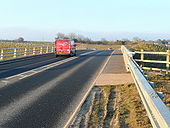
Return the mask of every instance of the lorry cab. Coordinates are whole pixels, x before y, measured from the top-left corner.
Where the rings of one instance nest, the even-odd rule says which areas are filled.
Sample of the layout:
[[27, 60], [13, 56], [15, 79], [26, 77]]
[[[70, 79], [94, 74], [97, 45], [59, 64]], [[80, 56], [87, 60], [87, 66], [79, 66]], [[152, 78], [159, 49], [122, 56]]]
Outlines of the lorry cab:
[[76, 56], [76, 46], [73, 40], [66, 40], [62, 39], [64, 40], [61, 39], [60, 40], [56, 40], [55, 43], [55, 53], [56, 57], [60, 55], [63, 55]]

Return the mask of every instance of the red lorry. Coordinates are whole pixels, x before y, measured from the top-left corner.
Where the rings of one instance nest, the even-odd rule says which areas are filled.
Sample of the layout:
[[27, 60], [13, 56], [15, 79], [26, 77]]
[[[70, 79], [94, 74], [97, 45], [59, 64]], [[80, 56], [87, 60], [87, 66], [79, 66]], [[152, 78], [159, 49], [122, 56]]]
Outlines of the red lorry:
[[56, 57], [60, 55], [63, 55], [76, 56], [76, 46], [73, 40], [56, 40], [55, 43], [55, 53]]

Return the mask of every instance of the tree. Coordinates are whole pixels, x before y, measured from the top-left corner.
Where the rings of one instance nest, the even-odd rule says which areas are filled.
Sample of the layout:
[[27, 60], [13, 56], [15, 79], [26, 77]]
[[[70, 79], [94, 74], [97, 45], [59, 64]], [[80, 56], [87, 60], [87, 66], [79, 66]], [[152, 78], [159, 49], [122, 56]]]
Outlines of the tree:
[[101, 38], [101, 41], [106, 42], [104, 41], [108, 41], [104, 38]]
[[20, 37], [14, 41], [18, 42], [24, 42], [24, 38], [23, 37]]
[[133, 37], [133, 41], [140, 41], [142, 40], [138, 37]]
[[76, 37], [78, 41], [83, 41], [85, 37], [82, 35], [78, 34], [77, 37]]
[[129, 39], [125, 38], [123, 38], [122, 41], [129, 42]]
[[168, 45], [168, 41], [166, 41], [165, 39], [161, 41], [161, 43], [166, 45], [167, 43]]
[[64, 40], [65, 34], [58, 32], [57, 35], [57, 39], [63, 38]]
[[69, 33], [67, 36], [68, 38], [72, 40], [76, 39], [76, 34], [74, 33]]
[[156, 42], [161, 43], [162, 40], [161, 39], [157, 39]]

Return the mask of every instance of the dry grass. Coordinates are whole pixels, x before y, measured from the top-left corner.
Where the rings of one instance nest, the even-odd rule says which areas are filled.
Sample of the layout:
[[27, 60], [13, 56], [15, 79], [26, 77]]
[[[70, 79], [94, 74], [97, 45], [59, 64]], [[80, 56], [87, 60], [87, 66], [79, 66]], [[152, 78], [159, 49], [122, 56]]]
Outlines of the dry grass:
[[116, 112], [119, 116], [119, 125], [115, 126], [118, 128], [150, 128], [152, 127], [150, 123], [149, 118], [147, 116], [146, 112], [139, 95], [137, 90], [134, 84], [130, 84], [128, 85], [123, 85], [118, 87], [117, 90], [119, 94], [120, 92], [120, 100], [118, 104], [118, 110]]
[[155, 85], [154, 90], [158, 92], [163, 92], [163, 101], [167, 106], [170, 110], [170, 74], [168, 75], [161, 74], [151, 73], [147, 73], [148, 77], [149, 75], [149, 80], [153, 82], [154, 82]]
[[82, 44], [78, 43], [77, 46], [79, 47], [90, 48], [88, 49], [94, 48], [98, 50], [107, 50], [109, 48], [115, 49], [119, 49], [121, 45], [104, 45], [90, 44], [84, 44], [80, 43]]
[[142, 49], [145, 51], [162, 52], [163, 52], [167, 50], [167, 48], [163, 45], [158, 45], [151, 43], [139, 43], [135, 45], [128, 45], [128, 48], [133, 51], [140, 51]]
[[0, 42], [0, 49], [9, 48], [13, 48], [26, 47], [34, 47], [47, 46], [52, 45], [52, 43], [42, 42], [35, 42], [23, 43], [9, 42]]
[[81, 128], [79, 127], [85, 128], [83, 127], [90, 128], [108, 128], [112, 127], [119, 128], [151, 128], [151, 124], [150, 123], [143, 105], [138, 93], [135, 87], [135, 85], [131, 84], [127, 85], [125, 85], [111, 86], [112, 85], [98, 86], [93, 88], [90, 94], [82, 106], [79, 113], [77, 115], [71, 124], [69, 128]]
[[[35, 48], [35, 52], [34, 55], [36, 55], [40, 54], [40, 48], [39, 48], [37, 47], [50, 46], [54, 44], [53, 43], [41, 42], [28, 42], [24, 43], [10, 42], [0, 42], [0, 52], [1, 54], [1, 49], [5, 49], [3, 51], [4, 54], [3, 55], [7, 57], [3, 57], [3, 60], [8, 59], [16, 58], [14, 57], [14, 53], [12, 52], [15, 52], [14, 49], [8, 49], [11, 48], [20, 48], [20, 49], [17, 49], [16, 50], [17, 53], [15, 53], [20, 55], [16, 55], [16, 57], [20, 57], [24, 56], [24, 50], [26, 49], [21, 49], [21, 48], [23, 48], [27, 47], [27, 54], [26, 54], [27, 56], [32, 55], [33, 55], [33, 47], [36, 47], [38, 48], [36, 48]], [[46, 53], [47, 50], [44, 47], [42, 50], [42, 53]], [[49, 48], [48, 51], [49, 51], [53, 49]], [[29, 47], [31, 48], [28, 48]]]

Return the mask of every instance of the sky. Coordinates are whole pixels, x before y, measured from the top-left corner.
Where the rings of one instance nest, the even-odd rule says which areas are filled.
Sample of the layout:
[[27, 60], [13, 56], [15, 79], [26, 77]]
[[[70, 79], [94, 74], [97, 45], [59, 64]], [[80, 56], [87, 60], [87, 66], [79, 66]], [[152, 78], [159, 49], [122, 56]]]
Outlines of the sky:
[[15, 39], [19, 37], [24, 37], [25, 40], [34, 40], [49, 41], [53, 41], [57, 33], [60, 32], [68, 34], [68, 33], [73, 32], [77, 34], [81, 34], [89, 37], [94, 40], [100, 40], [101, 38], [105, 38], [109, 40], [115, 40], [125, 38], [131, 39], [136, 36], [146, 40], [166, 39], [170, 39], [170, 0], [0, 0], [0, 39]]

